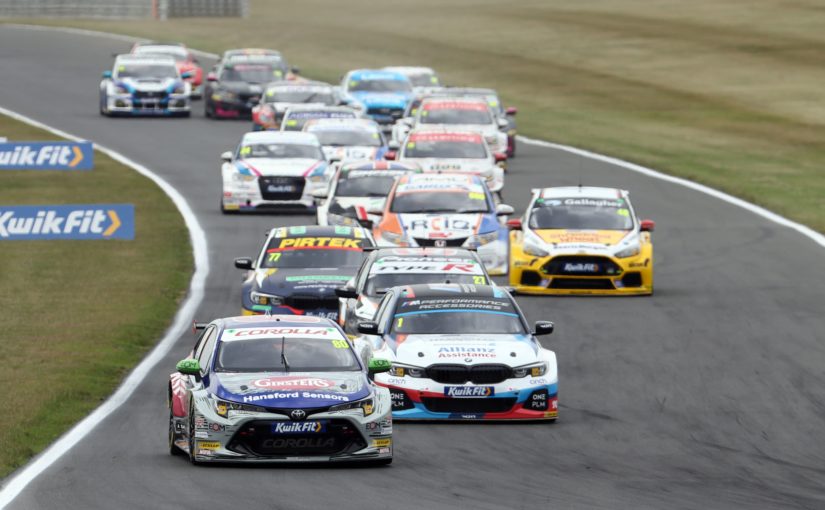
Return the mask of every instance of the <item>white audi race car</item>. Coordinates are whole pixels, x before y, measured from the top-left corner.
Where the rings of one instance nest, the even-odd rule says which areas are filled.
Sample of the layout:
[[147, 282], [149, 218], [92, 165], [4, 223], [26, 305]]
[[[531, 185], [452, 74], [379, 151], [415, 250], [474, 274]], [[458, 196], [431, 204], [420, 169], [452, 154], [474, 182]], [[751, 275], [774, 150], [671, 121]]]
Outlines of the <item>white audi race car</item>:
[[223, 191], [221, 199], [221, 208], [223, 212], [251, 211], [282, 208], [313, 208], [314, 204], [313, 192], [327, 187], [332, 173], [317, 137], [311, 134], [298, 132], [261, 131], [246, 133], [235, 151], [222, 153], [222, 171]]

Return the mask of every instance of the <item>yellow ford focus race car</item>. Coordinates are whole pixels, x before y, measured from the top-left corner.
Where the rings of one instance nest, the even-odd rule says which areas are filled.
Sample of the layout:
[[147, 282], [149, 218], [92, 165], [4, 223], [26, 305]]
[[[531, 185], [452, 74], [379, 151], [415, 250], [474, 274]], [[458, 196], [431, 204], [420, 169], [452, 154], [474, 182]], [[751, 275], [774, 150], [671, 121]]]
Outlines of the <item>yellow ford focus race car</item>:
[[626, 190], [579, 186], [535, 189], [530, 203], [522, 219], [510, 220], [510, 284], [519, 292], [529, 294], [649, 295], [653, 293], [653, 248], [651, 239], [654, 223], [649, 220], [638, 221]]

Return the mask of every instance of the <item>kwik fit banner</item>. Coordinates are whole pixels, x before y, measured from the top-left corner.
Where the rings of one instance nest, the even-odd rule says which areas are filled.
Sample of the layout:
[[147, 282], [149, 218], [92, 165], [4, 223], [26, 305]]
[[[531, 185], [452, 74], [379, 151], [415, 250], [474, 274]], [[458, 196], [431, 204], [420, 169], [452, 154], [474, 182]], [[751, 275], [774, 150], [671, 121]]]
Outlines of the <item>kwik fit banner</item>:
[[9, 240], [79, 240], [118, 239], [133, 240], [135, 233], [135, 216], [133, 204], [86, 204], [82, 205], [5, 206], [0, 206], [0, 241]]
[[91, 170], [93, 166], [93, 146], [91, 142], [9, 142], [0, 144], [0, 170]]

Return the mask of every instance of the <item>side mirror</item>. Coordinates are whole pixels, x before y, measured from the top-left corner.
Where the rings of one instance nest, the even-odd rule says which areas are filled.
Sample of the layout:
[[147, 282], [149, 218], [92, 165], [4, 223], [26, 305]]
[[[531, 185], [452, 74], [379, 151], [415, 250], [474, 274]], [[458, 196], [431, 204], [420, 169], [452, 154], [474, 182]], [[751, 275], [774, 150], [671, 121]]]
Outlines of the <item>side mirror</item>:
[[299, 75], [301, 72], [300, 68], [296, 66], [293, 66], [290, 70], [292, 74], [297, 75]]
[[406, 126], [411, 127], [412, 127], [414, 123], [414, 119], [410, 117], [405, 117], [401, 119], [400, 118], [400, 122]]
[[499, 216], [505, 216], [512, 215], [514, 212], [514, 208], [506, 204], [500, 204], [496, 206], [496, 215]]
[[655, 223], [653, 220], [645, 219], [647, 220], [642, 220], [640, 223], [640, 230], [644, 232], [653, 232], [655, 228]]
[[379, 207], [375, 205], [372, 205], [366, 208], [366, 213], [379, 216], [383, 216], [383, 207]]
[[111, 79], [113, 75], [111, 70], [107, 70], [102, 72], [102, 77], [105, 79]]
[[499, 127], [499, 128], [503, 129], [508, 127], [509, 126], [509, 122], [505, 119], [498, 119], [497, 123]]
[[392, 151], [398, 151], [401, 147], [400, 143], [395, 140], [391, 140], [393, 141], [388, 142], [388, 148]]
[[186, 71], [182, 73], [181, 74], [181, 78], [184, 79], [192, 78], [193, 77], [193, 73], [190, 71]]
[[374, 227], [374, 223], [372, 220], [368, 219], [359, 219], [357, 220], [359, 224], [359, 225], [366, 229], [370, 230]]
[[503, 162], [507, 161], [507, 155], [504, 153], [494, 153], [494, 158], [497, 163]]
[[207, 75], [207, 81], [211, 82], [215, 82], [219, 80], [217, 80], [217, 75], [213, 72], [209, 72]]
[[253, 270], [253, 263], [252, 259], [248, 258], [237, 258], [233, 261], [236, 268], [246, 270]]
[[390, 370], [392, 365], [390, 361], [386, 359], [371, 358], [368, 363], [368, 370], [370, 374], [374, 374], [387, 372]]
[[547, 335], [553, 333], [554, 329], [554, 323], [549, 321], [537, 321], [535, 324], [535, 328], [534, 335], [538, 336], [543, 335]]
[[517, 114], [518, 110], [516, 107], [507, 107], [505, 111], [505, 114], [509, 116], [514, 116]]
[[328, 196], [328, 188], [324, 187], [325, 188], [316, 188], [311, 191], [310, 194], [313, 198], [320, 199], [326, 199]]
[[234, 154], [230, 151], [226, 151], [222, 153], [220, 157], [222, 161], [227, 162], [231, 162], [233, 155]]
[[366, 322], [358, 322], [357, 328], [358, 332], [367, 335], [378, 335], [378, 324], [375, 322], [368, 321]]
[[392, 161], [396, 160], [397, 155], [396, 151], [392, 150], [388, 150], [384, 155], [384, 159], [387, 160]]
[[201, 368], [197, 359], [188, 358], [180, 361], [176, 364], [176, 371], [185, 375], [189, 375], [200, 376]]
[[354, 299], [358, 297], [358, 293], [354, 288], [350, 287], [339, 287], [334, 290], [337, 297], [345, 299]]
[[507, 225], [508, 229], [513, 230], [521, 230], [522, 228], [522, 220], [520, 219], [512, 219], [507, 221], [506, 225]]

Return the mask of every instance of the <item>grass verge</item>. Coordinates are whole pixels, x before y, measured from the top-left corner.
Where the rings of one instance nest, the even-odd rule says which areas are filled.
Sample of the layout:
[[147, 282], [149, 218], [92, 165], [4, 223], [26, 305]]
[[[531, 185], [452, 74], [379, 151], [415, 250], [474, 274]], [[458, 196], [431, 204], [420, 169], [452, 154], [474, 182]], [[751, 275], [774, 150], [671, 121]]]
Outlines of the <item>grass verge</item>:
[[508, 104], [520, 107], [519, 120], [521, 133], [586, 148], [646, 165], [719, 188], [825, 232], [825, 112], [825, 13], [820, 0], [697, 0], [685, 3], [674, 0], [583, 0], [575, 3], [542, 0], [511, 2], [488, 0], [349, 1], [344, 4], [331, 0], [253, 0], [250, 19], [187, 19], [127, 22], [58, 20], [37, 22], [74, 26], [165, 40], [178, 38], [191, 46], [217, 53], [229, 47], [256, 46], [280, 48], [307, 75], [334, 82], [346, 69], [393, 64], [418, 64], [436, 66], [448, 83], [496, 87]]
[[[153, 182], [96, 151], [94, 170], [86, 172], [31, 171], [0, 171], [0, 205], [82, 203], [134, 203], [136, 210], [136, 235], [134, 241], [0, 241], [0, 308], [3, 317], [0, 335], [0, 387], [5, 388], [4, 411], [0, 416], [0, 478], [4, 477], [54, 441], [62, 433], [100, 404], [164, 332], [186, 291], [193, 265], [188, 232], [175, 206]], [[0, 115], [0, 134], [12, 140], [54, 140], [60, 137]]]

